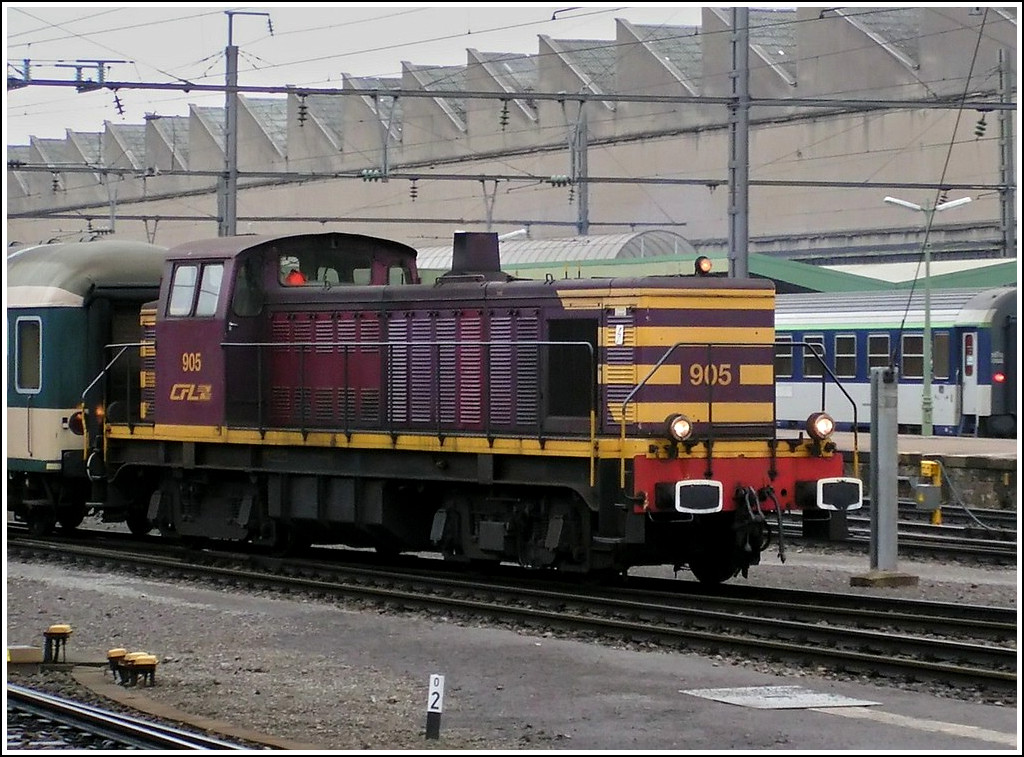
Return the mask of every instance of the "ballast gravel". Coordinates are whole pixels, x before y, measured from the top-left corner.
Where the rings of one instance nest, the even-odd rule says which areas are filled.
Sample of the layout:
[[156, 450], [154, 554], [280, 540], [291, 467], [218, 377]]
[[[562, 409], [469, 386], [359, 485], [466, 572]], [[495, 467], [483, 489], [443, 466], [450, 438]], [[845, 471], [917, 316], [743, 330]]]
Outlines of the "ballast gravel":
[[[67, 623], [74, 629], [66, 647], [69, 660], [102, 661], [113, 647], [148, 652], [159, 658], [155, 684], [138, 694], [191, 715], [243, 727], [277, 745], [326, 750], [466, 750], [702, 748], [698, 737], [680, 735], [676, 747], [672, 736], [648, 733], [643, 725], [644, 679], [657, 671], [661, 652], [638, 645], [620, 645], [563, 638], [548, 630], [481, 627], [470, 620], [403, 610], [316, 602], [272, 594], [98, 572], [53, 563], [10, 561], [6, 562], [6, 645], [43, 645], [43, 632], [54, 623]], [[901, 560], [899, 571], [918, 576], [917, 585], [894, 588], [851, 587], [850, 576], [869, 572], [868, 557], [824, 548], [791, 549], [784, 565], [768, 552], [743, 583], [765, 586], [792, 586], [843, 593], [864, 592], [984, 605], [1018, 606], [1016, 568], [980, 567]], [[623, 697], [623, 722], [586, 722], [588, 714], [560, 717], [560, 711], [577, 697], [593, 696], [593, 678], [615, 665], [636, 666], [636, 691], [605, 692]], [[738, 681], [750, 675], [830, 678], [827, 670], [808, 671], [720, 658], [711, 662]], [[82, 697], [86, 695], [72, 676], [58, 671], [8, 670], [8, 680]], [[429, 682], [436, 674], [445, 676], [438, 739], [425, 739]], [[647, 568], [639, 573], [665, 575], [672, 573]], [[786, 744], [764, 744], [763, 748], [785, 748]], [[740, 748], [719, 742], [717, 749]], [[629, 701], [639, 704], [631, 714]]]

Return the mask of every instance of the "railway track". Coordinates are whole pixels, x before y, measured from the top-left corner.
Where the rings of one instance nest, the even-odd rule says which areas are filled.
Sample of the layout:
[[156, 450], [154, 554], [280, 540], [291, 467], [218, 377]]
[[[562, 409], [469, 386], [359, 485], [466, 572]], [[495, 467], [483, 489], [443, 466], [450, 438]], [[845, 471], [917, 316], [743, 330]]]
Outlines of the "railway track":
[[104, 750], [121, 749], [185, 751], [192, 750], [248, 750], [249, 746], [236, 743], [88, 704], [7, 682], [7, 749], [87, 749]]
[[[900, 555], [969, 561], [998, 565], [1017, 565], [1016, 511], [996, 510], [966, 510], [962, 508], [943, 508], [940, 523], [931, 523], [932, 511], [917, 509], [914, 502], [902, 501], [898, 505], [897, 548]], [[847, 538], [833, 538], [828, 540], [831, 545], [844, 545], [852, 549], [867, 551], [871, 540], [871, 501], [867, 501], [861, 510], [845, 514]], [[820, 541], [822, 537], [805, 537], [803, 524], [799, 517], [783, 515], [783, 538], [790, 543], [799, 543], [808, 539]]]
[[47, 558], [56, 549], [62, 560], [120, 570], [135, 570], [173, 580], [198, 580], [227, 589], [270, 589], [320, 600], [358, 604], [404, 612], [439, 613], [476, 622], [508, 624], [623, 642], [655, 644], [672, 649], [818, 667], [855, 675], [947, 686], [1004, 699], [1015, 695], [1017, 682], [1016, 609], [940, 603], [866, 595], [844, 596], [815, 592], [724, 585], [710, 589], [695, 582], [630, 577], [617, 587], [550, 579], [550, 574], [501, 569], [484, 577], [456, 574], [435, 560], [422, 560], [405, 568], [345, 563], [324, 559], [277, 559], [258, 554], [204, 550], [137, 550], [16, 537], [8, 543], [8, 554]]

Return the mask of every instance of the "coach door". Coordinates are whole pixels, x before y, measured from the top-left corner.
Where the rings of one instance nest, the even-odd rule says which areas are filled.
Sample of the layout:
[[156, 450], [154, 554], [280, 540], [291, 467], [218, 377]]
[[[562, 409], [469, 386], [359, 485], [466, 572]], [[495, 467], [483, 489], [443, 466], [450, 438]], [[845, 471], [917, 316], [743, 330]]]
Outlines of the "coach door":
[[961, 334], [961, 364], [960, 368], [962, 401], [961, 410], [963, 416], [977, 416], [981, 411], [979, 398], [978, 379], [978, 333], [974, 331], [968, 331]]

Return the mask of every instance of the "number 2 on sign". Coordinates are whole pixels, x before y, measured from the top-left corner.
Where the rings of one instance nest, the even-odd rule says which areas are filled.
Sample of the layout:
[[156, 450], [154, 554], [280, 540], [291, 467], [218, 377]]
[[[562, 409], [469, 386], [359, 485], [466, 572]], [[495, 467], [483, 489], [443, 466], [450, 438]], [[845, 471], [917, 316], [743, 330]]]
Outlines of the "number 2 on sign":
[[444, 675], [435, 674], [430, 676], [428, 698], [428, 712], [442, 712], [443, 706], [444, 684]]

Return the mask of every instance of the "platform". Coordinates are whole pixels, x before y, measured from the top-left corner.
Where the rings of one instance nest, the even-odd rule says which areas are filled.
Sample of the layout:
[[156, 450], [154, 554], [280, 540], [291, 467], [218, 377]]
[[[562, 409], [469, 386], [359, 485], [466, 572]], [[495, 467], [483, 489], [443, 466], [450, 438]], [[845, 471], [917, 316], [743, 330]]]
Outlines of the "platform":
[[[1020, 446], [1019, 439], [997, 439], [966, 436], [938, 436], [898, 435], [897, 446], [901, 456], [905, 454], [923, 455], [978, 456], [988, 458], [1017, 460]], [[850, 432], [837, 432], [832, 437], [842, 451], [853, 450], [854, 434]], [[857, 445], [860, 451], [871, 451], [871, 432], [861, 432], [856, 435]]]
[[[898, 471], [900, 477], [909, 480], [921, 477], [920, 462], [924, 459], [938, 461], [946, 478], [943, 479], [943, 501], [951, 501], [960, 496], [968, 506], [980, 508], [1018, 510], [1018, 456], [1020, 443], [1018, 439], [997, 439], [973, 437], [899, 435], [897, 441], [899, 460]], [[867, 484], [870, 470], [871, 436], [868, 431], [856, 434], [856, 447], [859, 472], [854, 467], [854, 433], [840, 432], [832, 436], [844, 458], [847, 475], [859, 475]]]

